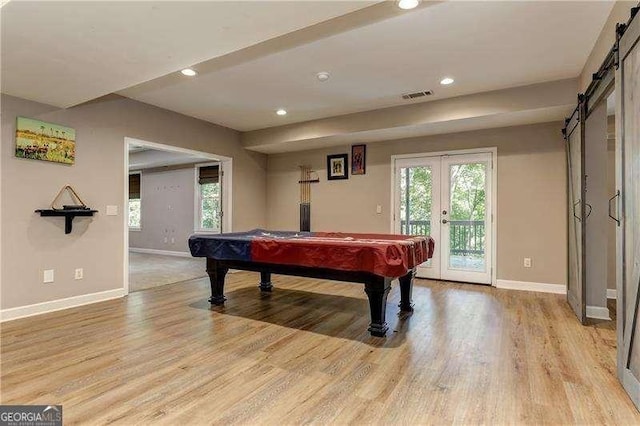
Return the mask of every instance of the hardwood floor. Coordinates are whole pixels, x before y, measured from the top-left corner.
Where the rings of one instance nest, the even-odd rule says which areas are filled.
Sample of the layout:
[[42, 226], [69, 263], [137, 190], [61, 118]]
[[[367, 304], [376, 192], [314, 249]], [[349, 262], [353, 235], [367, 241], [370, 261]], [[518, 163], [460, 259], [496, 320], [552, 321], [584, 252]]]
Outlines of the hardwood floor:
[[280, 276], [274, 276], [275, 293], [261, 296], [257, 288], [258, 275], [244, 272], [228, 275], [226, 307], [209, 309], [209, 287], [206, 278], [137, 292], [126, 298], [2, 324], [1, 397], [2, 404], [63, 404], [65, 424], [300, 424], [304, 423], [407, 424], [640, 424], [640, 416], [615, 378], [615, 332], [610, 322], [581, 327], [562, 296], [417, 280], [413, 294], [417, 311], [410, 317], [398, 318], [399, 287], [395, 284], [389, 297], [388, 318], [390, 329], [387, 339], [368, 336], [368, 306], [362, 285]]

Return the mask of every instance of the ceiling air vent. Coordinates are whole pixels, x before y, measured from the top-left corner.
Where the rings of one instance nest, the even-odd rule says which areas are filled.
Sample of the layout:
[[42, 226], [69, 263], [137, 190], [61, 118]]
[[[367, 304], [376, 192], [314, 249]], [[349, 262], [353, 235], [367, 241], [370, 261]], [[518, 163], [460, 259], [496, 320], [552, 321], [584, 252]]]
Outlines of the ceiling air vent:
[[423, 91], [412, 93], [402, 95], [402, 98], [406, 100], [419, 98], [432, 95], [433, 93], [432, 91], [428, 90], [427, 91]]

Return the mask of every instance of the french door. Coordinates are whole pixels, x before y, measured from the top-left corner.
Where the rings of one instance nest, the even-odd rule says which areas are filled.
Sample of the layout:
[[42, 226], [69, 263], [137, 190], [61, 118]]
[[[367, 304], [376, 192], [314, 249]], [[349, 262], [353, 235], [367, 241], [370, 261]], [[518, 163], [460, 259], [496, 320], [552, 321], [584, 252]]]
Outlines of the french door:
[[492, 254], [493, 250], [492, 233], [492, 220], [493, 152], [483, 152], [471, 154], [451, 154], [394, 159], [394, 209], [393, 222], [394, 232], [409, 235], [430, 235], [435, 241], [435, 250], [433, 258], [418, 267], [417, 276], [425, 278], [488, 284], [492, 282]]

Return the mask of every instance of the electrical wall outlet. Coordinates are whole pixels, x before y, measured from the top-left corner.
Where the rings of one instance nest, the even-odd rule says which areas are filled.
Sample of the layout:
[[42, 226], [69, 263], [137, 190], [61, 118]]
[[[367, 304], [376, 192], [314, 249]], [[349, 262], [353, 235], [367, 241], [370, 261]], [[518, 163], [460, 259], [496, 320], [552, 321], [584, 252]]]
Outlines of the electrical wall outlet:
[[75, 269], [75, 274], [74, 276], [76, 280], [84, 279], [83, 278], [83, 268], [79, 268]]
[[376, 213], [379, 214], [383, 213], [382, 212], [382, 207], [381, 205], [377, 205], [376, 209]]
[[171, 244], [175, 244], [175, 239], [173, 236], [171, 239]]
[[107, 205], [106, 208], [106, 215], [111, 216], [117, 216], [118, 214], [118, 206], [116, 205]]
[[164, 243], [168, 243], [168, 237], [164, 237]]
[[54, 282], [54, 270], [52, 269], [48, 269], [50, 270], [44, 270], [43, 275], [43, 283], [50, 283]]
[[532, 266], [532, 259], [530, 258], [524, 258], [524, 267], [527, 268], [531, 268]]

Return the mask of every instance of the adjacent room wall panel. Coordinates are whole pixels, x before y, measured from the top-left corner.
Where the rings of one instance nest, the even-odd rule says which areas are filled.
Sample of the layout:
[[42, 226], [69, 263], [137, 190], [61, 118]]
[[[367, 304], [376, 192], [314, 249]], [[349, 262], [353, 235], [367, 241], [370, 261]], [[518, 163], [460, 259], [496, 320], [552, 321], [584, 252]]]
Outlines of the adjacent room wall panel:
[[[128, 137], [233, 157], [233, 226], [237, 231], [265, 225], [265, 181], [266, 155], [245, 151], [239, 144], [239, 137], [236, 131], [118, 96], [112, 95], [68, 109], [60, 109], [9, 96], [2, 95], [2, 134], [1, 159], [2, 211], [1, 308], [6, 309], [123, 287], [124, 226], [125, 201], [124, 138]], [[16, 158], [13, 152], [16, 116], [26, 116], [76, 128], [76, 163], [72, 166]], [[61, 218], [41, 218], [34, 213], [34, 209], [45, 208], [64, 184], [72, 185], [88, 205], [100, 211], [93, 219], [76, 218], [72, 234], [65, 235]], [[55, 269], [55, 283], [42, 284], [43, 269]], [[118, 205], [118, 216], [105, 216], [106, 205]], [[74, 268], [84, 268], [84, 280], [76, 281], [73, 277]]]
[[[560, 131], [562, 123], [549, 123], [372, 143], [367, 145], [366, 175], [350, 176], [348, 180], [326, 181], [326, 154], [350, 153], [350, 146], [339, 147], [285, 154], [269, 155], [268, 160], [268, 184], [267, 221], [270, 229], [297, 229], [299, 217], [298, 196], [299, 164], [310, 165], [319, 175], [321, 183], [311, 185], [311, 230], [324, 230], [362, 232], [389, 232], [391, 228], [390, 204], [391, 155], [490, 147], [498, 147], [497, 227], [498, 249], [497, 275], [499, 279], [557, 284], [566, 284], [567, 271], [566, 166], [564, 143]], [[533, 268], [523, 268], [523, 257], [533, 258]], [[382, 214], [375, 213], [377, 205], [382, 206]]]
[[187, 240], [194, 231], [194, 225], [195, 167], [163, 172], [155, 172], [142, 171], [141, 178], [141, 229], [129, 231], [129, 247], [182, 252], [189, 252]]

